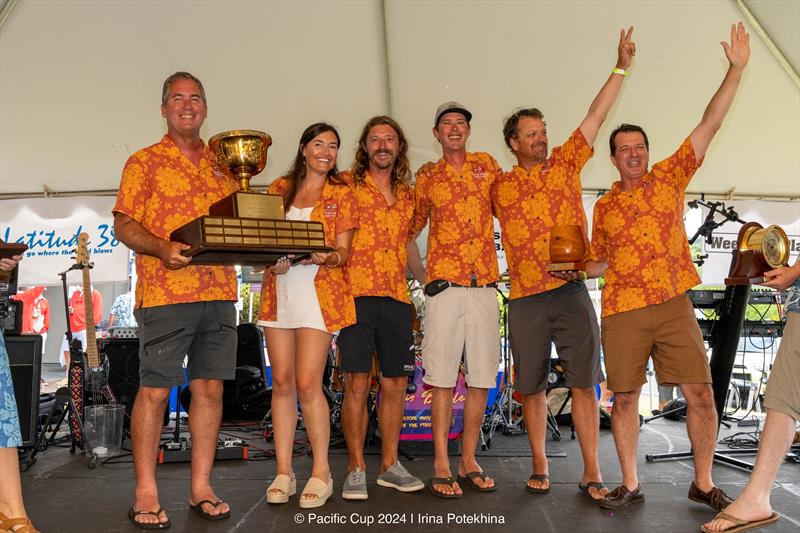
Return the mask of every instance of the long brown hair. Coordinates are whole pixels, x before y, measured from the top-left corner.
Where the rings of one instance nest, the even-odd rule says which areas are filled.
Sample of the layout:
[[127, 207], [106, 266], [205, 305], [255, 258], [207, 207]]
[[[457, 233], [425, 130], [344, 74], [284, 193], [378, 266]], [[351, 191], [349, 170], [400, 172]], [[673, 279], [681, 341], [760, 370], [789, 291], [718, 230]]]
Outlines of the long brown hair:
[[411, 174], [410, 170], [410, 166], [407, 154], [408, 150], [408, 143], [403, 131], [397, 122], [390, 117], [385, 115], [372, 117], [364, 127], [360, 136], [351, 169], [352, 176], [357, 183], [363, 183], [369, 164], [369, 157], [366, 148], [367, 137], [371, 129], [376, 126], [383, 125], [387, 125], [394, 129], [398, 136], [399, 146], [397, 157], [393, 167], [390, 181], [393, 191], [397, 191], [397, 186], [401, 183], [409, 183]]
[[[284, 195], [284, 210], [288, 211], [292, 204], [300, 184], [304, 181], [307, 171], [303, 150], [308, 143], [320, 134], [327, 132], [332, 132], [335, 136], [338, 144], [340, 144], [340, 137], [335, 127], [327, 123], [319, 122], [311, 125], [305, 129], [301, 136], [298, 147], [296, 157], [292, 166], [283, 178], [288, 180], [289, 186]], [[333, 183], [342, 183], [338, 176], [339, 172], [335, 164], [328, 173], [327, 180]]]

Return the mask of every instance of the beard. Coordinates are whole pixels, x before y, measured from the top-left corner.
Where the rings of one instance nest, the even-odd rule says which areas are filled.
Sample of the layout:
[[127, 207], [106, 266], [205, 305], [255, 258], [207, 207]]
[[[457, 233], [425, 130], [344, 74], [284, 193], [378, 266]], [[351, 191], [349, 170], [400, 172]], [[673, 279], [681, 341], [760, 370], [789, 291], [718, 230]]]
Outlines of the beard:
[[[396, 156], [392, 153], [387, 151], [380, 151], [370, 156], [370, 162], [377, 168], [384, 170], [390, 168], [394, 166], [396, 160]], [[384, 154], [389, 156], [383, 159], [379, 159], [378, 156]]]

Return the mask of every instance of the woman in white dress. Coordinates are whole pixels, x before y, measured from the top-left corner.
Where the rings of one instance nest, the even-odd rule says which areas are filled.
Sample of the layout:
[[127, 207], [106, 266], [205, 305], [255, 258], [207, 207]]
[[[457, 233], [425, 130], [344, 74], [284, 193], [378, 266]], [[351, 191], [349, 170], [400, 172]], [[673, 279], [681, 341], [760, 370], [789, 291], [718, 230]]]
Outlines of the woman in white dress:
[[330, 434], [329, 406], [322, 390], [322, 379], [333, 332], [355, 322], [355, 309], [345, 265], [349, 256], [352, 239], [358, 224], [355, 218], [354, 200], [348, 186], [339, 180], [336, 162], [340, 137], [331, 125], [317, 122], [303, 132], [294, 164], [287, 174], [270, 185], [268, 193], [283, 196], [287, 219], [319, 221], [323, 224], [326, 245], [333, 248], [333, 252], [312, 254], [311, 258], [294, 264], [286, 257], [264, 271], [258, 324], [264, 327], [273, 380], [271, 411], [274, 433], [277, 475], [267, 491], [267, 502], [284, 504], [296, 491], [296, 480], [292, 465], [292, 454], [297, 418], [297, 402], [299, 398], [313, 457], [311, 476], [300, 497], [300, 508], [311, 508], [323, 506], [332, 493], [333, 484], [328, 461], [328, 446]]

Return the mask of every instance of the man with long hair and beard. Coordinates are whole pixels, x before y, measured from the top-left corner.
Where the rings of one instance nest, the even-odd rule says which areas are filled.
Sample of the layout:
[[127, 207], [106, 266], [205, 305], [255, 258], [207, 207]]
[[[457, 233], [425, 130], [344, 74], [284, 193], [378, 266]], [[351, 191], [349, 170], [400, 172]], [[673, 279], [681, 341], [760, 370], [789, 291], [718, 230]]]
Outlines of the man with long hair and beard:
[[412, 309], [406, 283], [407, 267], [420, 282], [424, 276], [420, 255], [411, 228], [414, 206], [413, 190], [409, 183], [408, 143], [399, 125], [388, 116], [376, 116], [368, 121], [360, 136], [352, 169], [341, 176], [353, 189], [360, 226], [354, 238], [347, 268], [355, 301], [357, 323], [342, 330], [337, 341], [341, 355], [341, 369], [345, 374], [345, 393], [343, 409], [343, 428], [348, 450], [348, 474], [341, 493], [344, 499], [363, 500], [368, 498], [363, 448], [368, 420], [366, 402], [370, 389], [373, 352], [377, 355], [380, 370], [381, 398], [378, 414], [382, 453], [381, 472], [377, 480], [378, 485], [397, 489], [403, 493], [424, 489], [423, 482], [408, 472], [398, 460], [398, 447], [408, 376], [413, 376], [415, 368], [412, 331]]

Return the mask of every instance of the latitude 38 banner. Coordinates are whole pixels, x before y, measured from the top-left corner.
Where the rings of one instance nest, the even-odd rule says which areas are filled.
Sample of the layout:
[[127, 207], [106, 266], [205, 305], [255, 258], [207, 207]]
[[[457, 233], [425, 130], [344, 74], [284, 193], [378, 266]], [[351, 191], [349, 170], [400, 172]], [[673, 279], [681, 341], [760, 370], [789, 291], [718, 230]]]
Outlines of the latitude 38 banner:
[[7, 242], [23, 243], [28, 245], [24, 260], [19, 270], [19, 286], [48, 285], [60, 284], [59, 273], [73, 265], [79, 234], [85, 231], [89, 236], [88, 246], [90, 261], [95, 264], [91, 272], [92, 282], [114, 282], [127, 280], [129, 249], [115, 238], [113, 230], [113, 217], [111, 211], [115, 202], [115, 196], [103, 197], [77, 197], [4, 200], [0, 202], [0, 238]]

